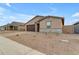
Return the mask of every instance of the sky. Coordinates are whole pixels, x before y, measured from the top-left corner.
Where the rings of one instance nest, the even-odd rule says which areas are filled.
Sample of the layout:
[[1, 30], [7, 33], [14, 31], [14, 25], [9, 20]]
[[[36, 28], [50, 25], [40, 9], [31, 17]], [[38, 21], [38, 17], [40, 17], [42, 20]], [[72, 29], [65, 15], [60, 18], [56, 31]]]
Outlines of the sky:
[[7, 24], [7, 23], [11, 23], [13, 21], [21, 22], [25, 22], [25, 23], [29, 20], [33, 18], [33, 17], [37, 15], [48, 16], [48, 15], [51, 16], [57, 16], [64, 17], [65, 25], [70, 25], [74, 24], [74, 23], [79, 21], [79, 4], [77, 3], [0, 3], [0, 26]]

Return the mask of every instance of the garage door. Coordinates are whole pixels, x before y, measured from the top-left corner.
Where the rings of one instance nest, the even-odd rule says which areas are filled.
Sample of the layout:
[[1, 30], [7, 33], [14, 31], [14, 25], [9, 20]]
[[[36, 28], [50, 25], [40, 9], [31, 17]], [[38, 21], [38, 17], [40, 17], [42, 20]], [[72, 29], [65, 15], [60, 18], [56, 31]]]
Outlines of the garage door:
[[27, 31], [35, 31], [35, 25], [27, 25]]

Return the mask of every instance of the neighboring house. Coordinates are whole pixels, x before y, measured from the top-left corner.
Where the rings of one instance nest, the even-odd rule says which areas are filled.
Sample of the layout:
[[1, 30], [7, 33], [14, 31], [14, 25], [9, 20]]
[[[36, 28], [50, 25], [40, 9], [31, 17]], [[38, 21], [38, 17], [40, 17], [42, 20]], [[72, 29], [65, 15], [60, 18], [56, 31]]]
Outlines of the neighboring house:
[[5, 30], [4, 26], [0, 26], [0, 31], [1, 31]]
[[7, 25], [2, 25], [4, 26], [0, 26], [0, 29], [1, 31], [6, 30]]
[[73, 34], [74, 32], [74, 25], [65, 25], [63, 28], [63, 33], [69, 34]]
[[25, 30], [21, 28], [18, 27], [22, 26], [21, 27], [23, 26], [24, 28], [23, 24], [24, 26], [24, 23], [16, 22], [12, 22], [12, 23], [5, 25], [5, 30]]
[[74, 33], [79, 33], [79, 22], [76, 22], [74, 25]]
[[64, 25], [64, 18], [63, 17], [53, 16], [35, 16], [34, 18], [29, 21], [25, 24], [25, 30], [28, 31], [41, 32], [55, 32], [62, 33], [64, 31], [62, 29]]

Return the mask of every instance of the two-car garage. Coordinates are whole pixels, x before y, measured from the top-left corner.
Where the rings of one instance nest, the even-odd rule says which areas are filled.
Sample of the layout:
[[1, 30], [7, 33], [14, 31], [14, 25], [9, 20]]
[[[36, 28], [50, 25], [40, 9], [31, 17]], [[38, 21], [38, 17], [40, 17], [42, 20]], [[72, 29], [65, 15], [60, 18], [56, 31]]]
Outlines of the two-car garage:
[[35, 25], [27, 25], [27, 31], [35, 31]]

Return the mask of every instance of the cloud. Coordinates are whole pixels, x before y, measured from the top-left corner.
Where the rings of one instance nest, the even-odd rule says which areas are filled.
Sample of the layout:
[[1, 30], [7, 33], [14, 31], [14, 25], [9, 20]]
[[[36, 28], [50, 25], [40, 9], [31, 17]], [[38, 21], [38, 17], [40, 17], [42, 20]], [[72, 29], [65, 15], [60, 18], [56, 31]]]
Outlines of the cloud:
[[10, 7], [11, 7], [11, 4], [10, 3], [6, 3], [7, 6]]
[[13, 16], [9, 16], [9, 18], [13, 19], [17, 19]]
[[4, 14], [5, 12], [5, 8], [0, 7], [0, 16]]
[[77, 22], [78, 21], [79, 21], [78, 17], [77, 19], [75, 19], [73, 20]]
[[26, 22], [35, 16], [33, 15], [20, 14], [17, 13], [17, 14], [10, 16], [7, 18], [11, 21], [10, 22], [14, 21], [21, 22]]
[[48, 12], [47, 13], [43, 13], [43, 15], [54, 15], [54, 17], [57, 11], [57, 9], [52, 7], [50, 7]]
[[79, 12], [76, 12], [76, 13], [71, 16], [73, 17], [79, 17]]
[[70, 22], [70, 24], [75, 24], [73, 23], [79, 22], [79, 18], [74, 18], [76, 19], [72, 19]]
[[[73, 23], [78, 22], [79, 22], [79, 12], [74, 13], [72, 16], [72, 18], [73, 22], [72, 20]], [[73, 19], [73, 17], [74, 17], [74, 18]]]
[[0, 8], [0, 25], [4, 25], [8, 23], [11, 23], [13, 21], [22, 22], [26, 22], [35, 16], [36, 15], [31, 15], [25, 14], [14, 12], [8, 9], [1, 7]]
[[69, 24], [75, 24], [73, 23], [79, 22], [79, 12], [75, 12], [77, 13], [72, 14], [69, 21], [66, 21], [71, 23]]
[[50, 15], [54, 15], [54, 17], [57, 11], [57, 9], [55, 8], [49, 7], [51, 8], [48, 8], [47, 12], [43, 12], [38, 14], [39, 15], [47, 16]]
[[53, 7], [50, 8], [51, 12], [56, 12], [58, 10], [55, 8], [51, 8]]

